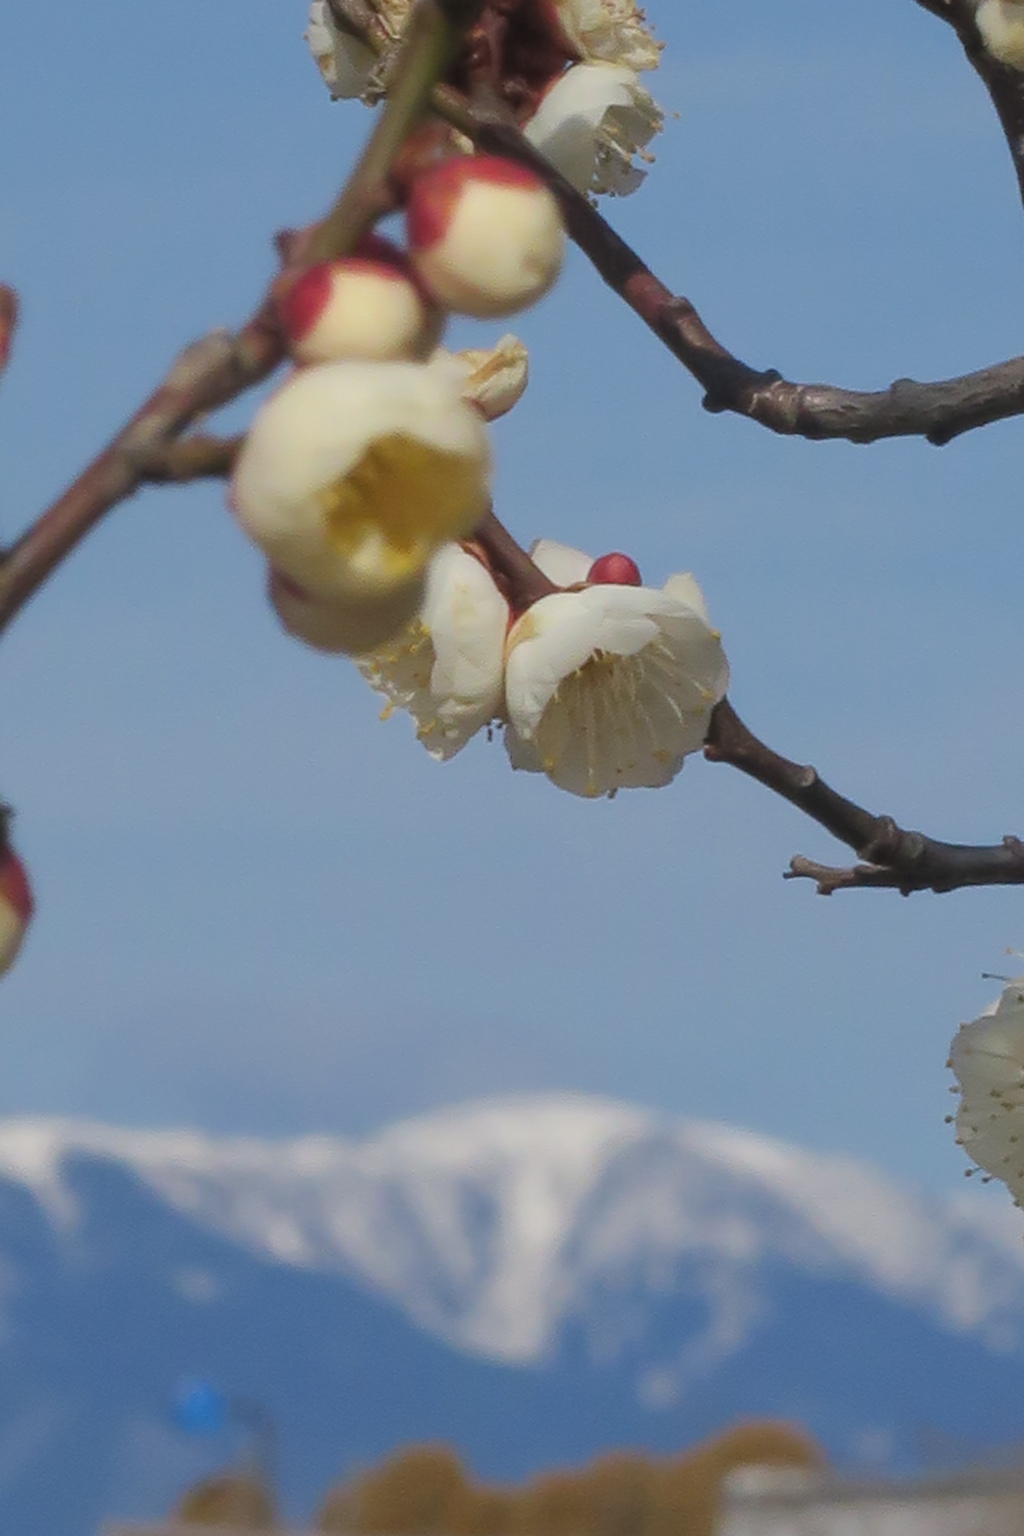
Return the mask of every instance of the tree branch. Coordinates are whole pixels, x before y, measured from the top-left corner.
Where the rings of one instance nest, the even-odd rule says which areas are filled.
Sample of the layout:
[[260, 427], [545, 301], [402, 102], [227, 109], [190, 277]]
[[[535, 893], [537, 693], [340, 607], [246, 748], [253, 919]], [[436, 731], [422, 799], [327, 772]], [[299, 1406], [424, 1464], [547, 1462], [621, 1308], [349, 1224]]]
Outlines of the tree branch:
[[[200, 417], [223, 405], [265, 378], [283, 359], [285, 350], [271, 291], [239, 333], [215, 332], [185, 348], [157, 389], [99, 455], [9, 549], [0, 554], [0, 633], [72, 550], [111, 508], [130, 496], [149, 478], [181, 478], [158, 472], [170, 446]], [[319, 224], [280, 243], [286, 270], [349, 252], [389, 202], [389, 170], [407, 135], [427, 107], [434, 84], [453, 59], [465, 32], [477, 16], [483, 0], [418, 0], [403, 40], [388, 98], [363, 153], [331, 210]]]
[[786, 878], [814, 878], [819, 894], [828, 895], [839, 889], [855, 886], [890, 887], [906, 895], [923, 889], [941, 893], [967, 886], [1024, 883], [1024, 842], [1010, 835], [998, 846], [976, 846], [946, 843], [898, 826], [891, 817], [871, 813], [829, 788], [813, 767], [800, 765], [784, 758], [762, 743], [740, 719], [727, 699], [714, 709], [704, 751], [708, 760], [728, 763], [784, 798], [848, 846], [865, 862], [846, 870], [822, 865], [798, 855], [792, 859]]
[[541, 598], [561, 590], [538, 567], [490, 509], [473, 530], [472, 539], [484, 553], [490, 568], [514, 612], [521, 613]]
[[779, 434], [867, 443], [886, 437], [921, 436], [936, 446], [978, 426], [1024, 413], [1024, 356], [973, 373], [933, 383], [902, 379], [877, 392], [852, 391], [825, 384], [790, 382], [775, 369], [759, 370], [738, 359], [712, 334], [689, 299], [674, 294], [612, 228], [589, 200], [555, 171], [507, 117], [470, 101], [449, 86], [439, 86], [434, 92], [434, 107], [482, 150], [507, 156], [533, 168], [549, 185], [559, 201], [567, 231], [604, 280], [619, 295], [704, 388], [706, 410], [740, 414]]

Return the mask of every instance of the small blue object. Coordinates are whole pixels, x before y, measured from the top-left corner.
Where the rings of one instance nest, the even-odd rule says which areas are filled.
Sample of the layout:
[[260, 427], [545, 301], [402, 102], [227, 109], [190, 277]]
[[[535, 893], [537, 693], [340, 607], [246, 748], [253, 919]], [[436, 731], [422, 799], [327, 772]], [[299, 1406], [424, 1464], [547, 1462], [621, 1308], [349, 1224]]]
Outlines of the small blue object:
[[175, 1394], [173, 1414], [176, 1425], [186, 1432], [197, 1434], [216, 1434], [224, 1429], [227, 1417], [227, 1404], [225, 1399], [210, 1383], [199, 1380], [191, 1380], [182, 1383]]

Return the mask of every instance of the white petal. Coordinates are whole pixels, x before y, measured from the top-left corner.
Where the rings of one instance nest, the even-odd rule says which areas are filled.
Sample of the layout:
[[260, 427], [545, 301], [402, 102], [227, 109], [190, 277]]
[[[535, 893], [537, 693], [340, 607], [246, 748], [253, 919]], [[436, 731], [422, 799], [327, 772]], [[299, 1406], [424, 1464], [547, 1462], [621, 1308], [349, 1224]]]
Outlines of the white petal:
[[554, 0], [558, 19], [567, 38], [583, 59], [606, 61], [641, 71], [657, 68], [660, 57], [660, 48], [644, 24], [644, 17], [632, 0]]
[[522, 127], [526, 137], [572, 185], [582, 192], [609, 191], [621, 195], [636, 189], [645, 173], [632, 164], [632, 156], [643, 150], [662, 125], [662, 114], [632, 70], [615, 64], [599, 63], [574, 65], [556, 80], [542, 98], [534, 115]]
[[711, 625], [703, 593], [691, 572], [672, 574], [664, 584], [662, 590], [674, 599], [688, 607], [699, 616], [706, 625]]
[[1024, 70], [1024, 3], [1020, 0], [984, 0], [975, 13], [975, 20], [987, 51], [994, 57], [1016, 70]]
[[348, 361], [305, 367], [294, 372], [257, 412], [236, 464], [231, 487], [231, 505], [243, 527], [276, 567], [310, 592], [326, 597], [370, 594], [404, 584], [444, 541], [468, 533], [487, 505], [489, 453], [485, 428], [478, 413], [462, 401], [454, 381], [425, 363]]
[[312, 0], [305, 39], [334, 100], [359, 98], [365, 89], [376, 58], [372, 50], [355, 38], [344, 32], [335, 24], [326, 0]]
[[505, 740], [514, 766], [536, 768], [523, 746], [532, 742], [543, 771], [560, 787], [587, 797], [614, 793], [623, 787], [657, 787], [668, 783], [679, 771], [687, 754], [701, 749], [714, 705], [724, 696], [729, 674], [719, 638], [702, 616], [703, 598], [691, 577], [673, 583], [675, 591], [603, 584], [543, 598], [520, 617], [508, 636], [506, 671], [506, 709], [511, 729]]
[[462, 398], [473, 404], [488, 422], [505, 415], [519, 401], [527, 386], [529, 371], [528, 353], [522, 342], [512, 334], [506, 334], [490, 349], [463, 349], [452, 354], [441, 347], [430, 360], [432, 366], [449, 368], [458, 380]]
[[984, 1170], [1004, 1181], [1018, 1202], [1024, 1197], [1024, 981], [1020, 977], [1005, 987], [994, 1011], [989, 1009], [971, 1023], [962, 1026], [952, 1044], [950, 1062], [961, 1088], [961, 1101], [956, 1120], [958, 1135], [966, 1151]]
[[593, 562], [592, 557], [572, 547], [548, 539], [538, 539], [530, 546], [529, 556], [546, 577], [558, 586], [567, 587], [579, 584], [586, 580]]
[[508, 607], [484, 566], [454, 543], [434, 555], [427, 572], [427, 593], [419, 617], [392, 644], [356, 661], [365, 678], [394, 705], [410, 711], [417, 723], [417, 735], [431, 755], [442, 761], [456, 754], [475, 733], [500, 713], [503, 699], [503, 656]]

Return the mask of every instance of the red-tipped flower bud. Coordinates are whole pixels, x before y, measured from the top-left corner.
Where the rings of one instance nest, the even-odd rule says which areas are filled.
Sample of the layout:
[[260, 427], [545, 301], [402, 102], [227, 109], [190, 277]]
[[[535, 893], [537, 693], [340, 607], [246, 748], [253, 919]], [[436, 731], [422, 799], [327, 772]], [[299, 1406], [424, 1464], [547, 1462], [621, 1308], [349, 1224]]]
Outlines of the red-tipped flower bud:
[[549, 190], [532, 172], [508, 160], [483, 155], [454, 157], [421, 175], [413, 184], [406, 213], [411, 262], [426, 287], [447, 308], [478, 318], [492, 318], [512, 313], [537, 301], [555, 281], [562, 263], [564, 239], [557, 203]]
[[5, 825], [6, 813], [0, 810], [0, 976], [10, 969], [16, 958], [34, 910], [32, 893], [24, 866], [7, 841]]
[[396, 261], [357, 256], [317, 264], [304, 272], [278, 297], [277, 306], [293, 357], [300, 363], [308, 364], [347, 360], [389, 361], [425, 357], [436, 343], [443, 319], [423, 298], [410, 274]]
[[638, 566], [629, 556], [619, 552], [613, 552], [604, 555], [595, 560], [591, 566], [587, 576], [587, 583], [634, 586], [642, 586], [642, 579]]

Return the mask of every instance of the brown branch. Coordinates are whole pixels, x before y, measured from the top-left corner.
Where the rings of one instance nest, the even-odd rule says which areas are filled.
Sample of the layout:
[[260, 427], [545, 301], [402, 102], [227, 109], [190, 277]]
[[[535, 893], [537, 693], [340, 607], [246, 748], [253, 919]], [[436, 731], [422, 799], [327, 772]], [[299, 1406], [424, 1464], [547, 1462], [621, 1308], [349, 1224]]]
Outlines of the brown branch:
[[490, 568], [514, 612], [521, 613], [541, 598], [561, 590], [538, 567], [490, 509], [473, 530], [472, 540], [482, 549]]
[[230, 476], [244, 440], [244, 434], [228, 438], [196, 433], [170, 443], [163, 445], [147, 457], [142, 468], [142, 478], [149, 483], [184, 483], [203, 478], [226, 478]]
[[604, 279], [705, 389], [705, 409], [740, 414], [779, 434], [867, 443], [886, 437], [921, 436], [937, 446], [979, 426], [1024, 413], [1024, 356], [973, 373], [928, 384], [904, 378], [877, 392], [852, 391], [825, 384], [791, 382], [774, 369], [757, 370], [739, 359], [717, 340], [688, 299], [674, 294], [605, 220], [589, 200], [561, 177], [508, 120], [471, 103], [447, 86], [435, 90], [435, 107], [483, 150], [512, 157], [540, 173], [558, 198], [568, 233]]
[[[9, 549], [0, 554], [0, 633], [55, 569], [110, 509], [133, 494], [147, 479], [157, 478], [162, 455], [198, 418], [223, 405], [266, 377], [285, 357], [271, 291], [239, 333], [215, 332], [186, 348], [157, 389], [99, 455]], [[463, 35], [479, 11], [482, 0], [419, 0], [408, 26], [394, 74], [391, 92], [363, 153], [331, 210], [319, 224], [280, 243], [287, 268], [350, 252], [388, 202], [386, 186], [391, 165], [409, 131], [427, 107], [434, 84], [455, 56]]]
[[940, 842], [921, 833], [900, 828], [889, 816], [875, 815], [830, 788], [813, 768], [785, 759], [761, 742], [738, 717], [727, 699], [714, 709], [704, 754], [710, 760], [730, 764], [784, 798], [855, 851], [862, 864], [848, 869], [831, 868], [797, 855], [792, 861], [786, 878], [813, 878], [821, 895], [852, 886], [890, 887], [906, 895], [922, 889], [940, 893], [967, 886], [1024, 883], [1024, 842], [1010, 835], [998, 846], [975, 846]]

